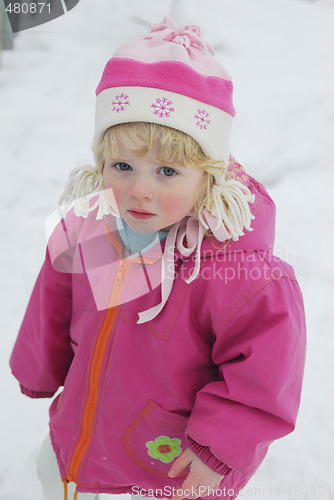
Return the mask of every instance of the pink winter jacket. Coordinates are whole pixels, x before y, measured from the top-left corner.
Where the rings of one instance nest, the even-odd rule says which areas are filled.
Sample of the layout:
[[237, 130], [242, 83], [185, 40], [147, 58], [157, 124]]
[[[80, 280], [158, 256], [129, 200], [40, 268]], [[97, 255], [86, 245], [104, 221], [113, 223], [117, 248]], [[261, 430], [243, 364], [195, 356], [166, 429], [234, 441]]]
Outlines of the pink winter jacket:
[[[169, 497], [182, 483], [188, 471], [178, 478], [169, 478], [167, 474], [173, 459], [189, 446], [206, 463], [225, 475], [220, 485], [222, 498], [234, 498], [258, 468], [267, 452], [269, 444], [294, 430], [300, 398], [305, 354], [305, 323], [302, 296], [292, 267], [272, 254], [274, 238], [275, 206], [262, 185], [250, 178], [250, 189], [254, 194], [252, 232], [248, 232], [236, 242], [221, 243], [209, 238], [202, 242], [200, 274], [191, 284], [185, 282], [194, 266], [193, 258], [175, 254], [175, 280], [167, 303], [157, 317], [147, 323], [137, 324], [138, 312], [145, 311], [161, 301], [160, 283], [149, 284], [147, 270], [159, 263], [160, 248], [150, 250], [144, 261], [135, 258], [131, 264], [123, 258], [124, 246], [118, 235], [113, 217], [97, 222], [93, 212], [85, 219], [68, 214], [64, 224], [57, 225], [55, 233], [71, 244], [63, 253], [49, 245], [53, 258], [53, 267], [48, 252], [31, 297], [10, 361], [11, 368], [24, 393], [32, 397], [50, 397], [63, 385], [63, 390], [52, 403], [50, 410], [51, 438], [63, 479], [76, 482], [79, 492], [132, 493]], [[101, 290], [92, 292], [92, 269], [99, 283], [109, 283], [108, 302], [97, 297]], [[147, 287], [141, 294], [136, 294], [134, 276], [144, 270]], [[90, 263], [80, 261], [85, 245], [92, 248]], [[97, 226], [96, 235], [86, 230], [89, 223]]]

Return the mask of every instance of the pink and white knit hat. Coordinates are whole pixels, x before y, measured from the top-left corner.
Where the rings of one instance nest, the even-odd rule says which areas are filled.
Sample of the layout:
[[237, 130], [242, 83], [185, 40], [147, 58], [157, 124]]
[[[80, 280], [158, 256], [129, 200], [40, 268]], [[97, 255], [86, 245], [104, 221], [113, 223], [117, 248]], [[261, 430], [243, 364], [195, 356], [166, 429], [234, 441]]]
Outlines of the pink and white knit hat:
[[233, 86], [230, 76], [224, 68], [214, 57], [214, 50], [203, 41], [200, 27], [182, 25], [176, 26], [172, 18], [166, 16], [162, 23], [154, 25], [149, 33], [119, 47], [111, 59], [107, 62], [100, 82], [97, 88], [96, 118], [93, 148], [98, 146], [106, 130], [111, 126], [122, 123], [143, 121], [165, 125], [179, 130], [193, 137], [201, 147], [205, 155], [216, 160], [224, 160], [228, 166], [230, 150], [229, 143], [233, 117], [235, 113], [232, 101]]
[[[224, 68], [213, 56], [214, 52], [202, 39], [200, 27], [186, 25], [176, 26], [172, 18], [166, 17], [162, 23], [154, 25], [149, 33], [121, 46], [107, 63], [97, 90], [95, 129], [93, 144], [94, 151], [99, 148], [105, 131], [110, 127], [121, 123], [140, 122], [150, 122], [175, 128], [193, 137], [201, 147], [205, 155], [214, 160], [225, 161], [226, 173], [214, 175], [215, 184], [212, 188], [212, 204], [206, 207], [206, 213], [199, 213], [198, 218], [204, 229], [209, 230], [219, 239], [219, 229], [227, 230], [228, 236], [236, 240], [243, 234], [244, 229], [251, 230], [250, 225], [253, 216], [248, 205], [254, 199], [248, 188], [228, 174], [230, 151], [229, 143], [233, 117], [235, 113], [232, 101], [233, 85], [230, 77]], [[96, 165], [87, 165], [73, 169], [58, 204], [64, 203], [65, 214], [73, 201], [75, 214], [79, 216], [87, 217], [88, 213], [98, 207], [96, 219], [101, 219], [104, 215], [111, 214], [119, 216], [116, 206], [111, 206], [109, 198], [105, 194], [102, 174], [99, 169], [99, 155], [95, 154]], [[91, 197], [98, 193], [98, 199], [91, 204]]]

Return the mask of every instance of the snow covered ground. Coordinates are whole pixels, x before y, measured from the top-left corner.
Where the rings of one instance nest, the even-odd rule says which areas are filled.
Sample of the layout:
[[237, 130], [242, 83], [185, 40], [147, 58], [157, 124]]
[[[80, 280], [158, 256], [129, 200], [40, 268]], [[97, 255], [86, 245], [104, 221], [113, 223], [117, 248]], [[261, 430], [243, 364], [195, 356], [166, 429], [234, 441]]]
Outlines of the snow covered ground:
[[165, 0], [97, 0], [81, 0], [76, 8], [57, 20], [17, 35], [16, 50], [2, 54], [0, 73], [1, 261], [1, 327], [0, 374], [2, 399], [0, 420], [0, 500], [41, 500], [41, 491], [34, 471], [34, 456], [48, 429], [48, 400], [30, 400], [22, 395], [8, 368], [8, 359], [34, 282], [43, 258], [45, 245], [44, 220], [54, 209], [70, 169], [82, 161], [92, 161], [90, 146], [93, 133], [94, 107], [94, 91], [105, 63], [119, 43], [145, 30], [133, 17], [139, 17], [151, 23], [160, 21], [164, 15], [172, 13], [178, 21], [199, 24], [203, 27], [206, 37], [234, 78], [236, 114], [232, 152], [251, 174], [265, 183], [278, 206], [276, 252], [294, 266], [304, 294], [308, 327], [308, 353], [301, 409], [296, 431], [286, 438], [273, 444], [264, 463], [240, 497], [291, 500], [325, 499], [334, 498], [333, 461], [333, 309], [333, 258], [334, 118], [334, 2], [330, 0]]

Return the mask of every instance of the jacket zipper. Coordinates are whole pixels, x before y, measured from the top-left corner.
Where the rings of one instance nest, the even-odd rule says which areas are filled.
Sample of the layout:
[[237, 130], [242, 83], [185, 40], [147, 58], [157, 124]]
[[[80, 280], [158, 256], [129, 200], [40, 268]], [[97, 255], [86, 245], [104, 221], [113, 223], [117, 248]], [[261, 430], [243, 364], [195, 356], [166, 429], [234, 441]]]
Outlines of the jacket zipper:
[[[80, 466], [87, 450], [90, 442], [94, 419], [98, 396], [98, 390], [101, 371], [106, 350], [109, 338], [115, 319], [118, 306], [107, 309], [106, 314], [97, 339], [95, 346], [90, 368], [88, 395], [86, 399], [81, 426], [81, 434], [73, 453], [70, 462], [65, 480], [69, 482], [77, 482], [77, 477]], [[121, 294], [123, 282], [133, 262], [121, 260], [119, 264], [111, 296], [112, 303], [116, 303]]]
[[[89, 385], [88, 392], [83, 413], [81, 427], [81, 434], [71, 458], [66, 477], [63, 480], [64, 484], [67, 482], [73, 482], [77, 483], [77, 476], [81, 464], [89, 445], [97, 402], [100, 375], [109, 338], [115, 319], [118, 306], [108, 308], [96, 342], [90, 368]], [[131, 267], [135, 263], [153, 263], [161, 257], [150, 259], [139, 259], [127, 260], [122, 258], [122, 250], [114, 234], [109, 231], [106, 225], [105, 229], [109, 238], [115, 247], [120, 256], [120, 260], [113, 287], [110, 299], [110, 304], [117, 303], [120, 297], [124, 281]]]

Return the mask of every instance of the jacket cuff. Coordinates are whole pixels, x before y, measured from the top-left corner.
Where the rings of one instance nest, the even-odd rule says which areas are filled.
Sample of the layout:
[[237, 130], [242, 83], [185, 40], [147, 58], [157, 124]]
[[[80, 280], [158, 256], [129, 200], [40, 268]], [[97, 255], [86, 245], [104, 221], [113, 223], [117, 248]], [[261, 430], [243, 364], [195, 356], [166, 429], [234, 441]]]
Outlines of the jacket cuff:
[[56, 393], [56, 389], [55, 391], [33, 391], [25, 387], [21, 384], [20, 383], [20, 388], [22, 393], [27, 396], [31, 398], [37, 399], [38, 398], [50, 398]]
[[209, 447], [202, 445], [198, 443], [188, 436], [187, 435], [187, 439], [189, 447], [208, 467], [216, 472], [221, 475], [226, 476], [233, 470], [222, 462], [211, 452]]

